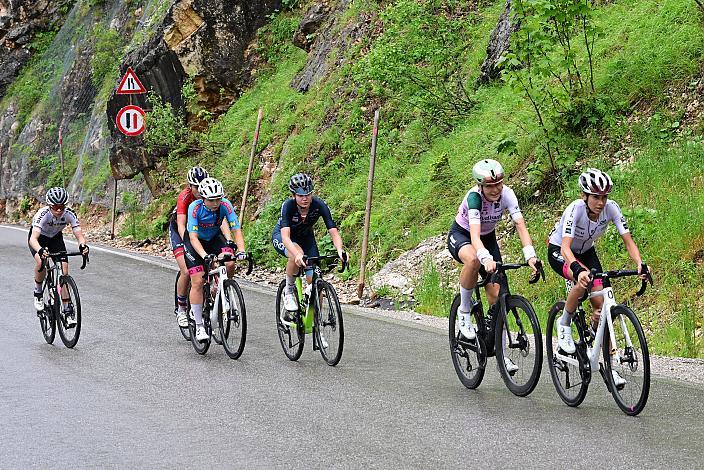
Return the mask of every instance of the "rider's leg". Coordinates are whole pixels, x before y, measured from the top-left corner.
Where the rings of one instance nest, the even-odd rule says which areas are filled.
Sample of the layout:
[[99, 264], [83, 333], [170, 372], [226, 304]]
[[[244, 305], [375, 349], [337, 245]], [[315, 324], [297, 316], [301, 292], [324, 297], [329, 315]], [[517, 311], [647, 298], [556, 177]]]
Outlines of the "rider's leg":
[[471, 318], [471, 312], [475, 304], [475, 300], [472, 297], [473, 290], [476, 285], [478, 273], [480, 265], [475, 250], [470, 244], [466, 244], [459, 249], [458, 256], [463, 263], [463, 267], [460, 274], [460, 293], [461, 301], [458, 310], [458, 315], [460, 323], [460, 331], [463, 336], [471, 340], [476, 337], [476, 330]]
[[180, 271], [180, 275], [176, 287], [178, 310], [178, 312], [185, 312], [187, 307], [187, 299], [190, 277], [183, 252], [175, 258]]
[[192, 309], [197, 327], [203, 327], [203, 319], [202, 315], [203, 309], [203, 296], [204, 274], [204, 270], [201, 265], [200, 267], [196, 267], [189, 270], [191, 283], [190, 296], [191, 309]]

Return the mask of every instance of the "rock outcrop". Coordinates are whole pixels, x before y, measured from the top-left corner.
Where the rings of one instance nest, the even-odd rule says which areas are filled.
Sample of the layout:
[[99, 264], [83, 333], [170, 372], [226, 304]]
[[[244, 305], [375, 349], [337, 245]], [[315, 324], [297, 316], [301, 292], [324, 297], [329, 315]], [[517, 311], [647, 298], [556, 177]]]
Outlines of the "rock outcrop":
[[488, 83], [499, 78], [500, 74], [500, 69], [496, 66], [499, 60], [505, 52], [509, 50], [511, 37], [519, 28], [520, 24], [516, 21], [512, 14], [512, 0], [507, 0], [503, 11], [499, 18], [497, 25], [492, 32], [487, 47], [487, 56], [481, 67], [480, 75], [477, 79], [477, 86]]
[[0, 99], [4, 96], [7, 88], [18, 75], [21, 69], [30, 59], [33, 51], [30, 45], [38, 33], [55, 29], [65, 16], [74, 0], [34, 0], [30, 1], [12, 0], [0, 0]]
[[[130, 65], [146, 88], [161, 97], [164, 102], [170, 103], [175, 112], [185, 115], [186, 111], [181, 93], [183, 82], [190, 76], [197, 91], [197, 103], [216, 115], [224, 112], [241, 93], [249, 73], [246, 66], [245, 52], [259, 27], [265, 24], [268, 15], [281, 7], [281, 0], [178, 0], [173, 4], [164, 21], [149, 41], [128, 55], [122, 66], [123, 74]], [[114, 177], [118, 179], [130, 178], [139, 173], [149, 172], [168, 151], [146, 155], [141, 138], [125, 137], [117, 130], [114, 120], [118, 110], [129, 102], [130, 98], [113, 93], [107, 105], [107, 112], [112, 143], [110, 149], [110, 160]], [[132, 96], [132, 103], [147, 108], [146, 95]]]

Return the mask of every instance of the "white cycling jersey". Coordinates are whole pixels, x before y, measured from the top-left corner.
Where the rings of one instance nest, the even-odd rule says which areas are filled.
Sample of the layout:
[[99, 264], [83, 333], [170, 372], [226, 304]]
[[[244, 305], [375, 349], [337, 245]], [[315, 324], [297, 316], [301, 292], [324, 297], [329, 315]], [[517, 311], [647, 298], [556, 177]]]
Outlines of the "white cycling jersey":
[[32, 227], [36, 227], [40, 230], [40, 234], [47, 237], [52, 238], [62, 231], [66, 226], [70, 224], [71, 228], [74, 229], [80, 226], [76, 213], [71, 208], [66, 208], [62, 214], [58, 217], [54, 217], [49, 206], [45, 206], [37, 211], [37, 212], [33, 218]]
[[469, 225], [480, 225], [480, 234], [485, 235], [493, 231], [500, 220], [504, 211], [508, 211], [514, 223], [523, 218], [515, 193], [512, 189], [504, 184], [502, 192], [498, 200], [494, 202], [489, 201], [486, 199], [478, 186], [473, 187], [467, 194], [459, 207], [456, 219], [457, 224], [469, 231]]
[[608, 200], [597, 220], [593, 221], [588, 217], [586, 201], [579, 199], [572, 202], [565, 210], [561, 218], [556, 224], [549, 236], [549, 243], [554, 245], [561, 246], [563, 237], [572, 237], [571, 249], [574, 254], [581, 254], [593, 247], [595, 242], [605, 231], [610, 220], [615, 224], [620, 235], [630, 232], [628, 226], [619, 206], [614, 200]]

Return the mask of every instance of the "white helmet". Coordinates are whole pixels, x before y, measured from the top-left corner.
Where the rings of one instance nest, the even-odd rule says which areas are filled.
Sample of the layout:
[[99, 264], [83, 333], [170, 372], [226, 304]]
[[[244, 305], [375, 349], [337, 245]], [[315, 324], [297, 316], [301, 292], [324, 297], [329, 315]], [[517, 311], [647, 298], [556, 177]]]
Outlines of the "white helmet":
[[198, 191], [201, 196], [205, 199], [218, 199], [224, 197], [224, 189], [222, 185], [218, 180], [214, 178], [209, 177], [203, 179], [199, 184]]
[[474, 180], [481, 185], [486, 184], [496, 184], [503, 181], [504, 173], [502, 166], [498, 161], [491, 159], [482, 159], [473, 166], [472, 173]]
[[597, 169], [589, 168], [580, 175], [578, 182], [581, 189], [584, 193], [595, 195], [606, 195], [610, 193], [614, 184], [608, 174]]
[[63, 205], [67, 203], [68, 199], [68, 195], [64, 188], [60, 187], [51, 187], [47, 192], [45, 197], [47, 204], [52, 205]]

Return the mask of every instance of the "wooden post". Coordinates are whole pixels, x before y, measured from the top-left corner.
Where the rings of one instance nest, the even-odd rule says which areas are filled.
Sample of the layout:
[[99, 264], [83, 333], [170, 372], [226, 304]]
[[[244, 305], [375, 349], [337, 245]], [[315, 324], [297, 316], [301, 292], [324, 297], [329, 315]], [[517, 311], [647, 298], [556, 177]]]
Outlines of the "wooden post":
[[63, 149], [62, 140], [62, 131], [60, 126], [59, 129], [59, 138], [58, 143], [59, 141], [60, 159], [61, 166], [62, 182], [62, 186], [65, 190], [66, 188], [65, 178], [64, 161]]
[[360, 274], [357, 289], [358, 298], [362, 298], [364, 290], [365, 282], [366, 259], [367, 255], [371, 212], [376, 155], [378, 128], [380, 114], [377, 108], [374, 117], [374, 123], [373, 134], [368, 181], [367, 196], [365, 215], [364, 229], [360, 267]]
[[117, 181], [118, 180], [114, 179], [113, 202], [112, 207], [112, 211], [111, 240], [115, 238], [115, 227], [116, 213], [117, 191]]
[[253, 163], [259, 136], [261, 122], [263, 115], [263, 109], [259, 107], [258, 115], [253, 142], [251, 150], [245, 185], [242, 198], [242, 202], [240, 208], [240, 224], [244, 224], [246, 203], [251, 175], [253, 168]]

